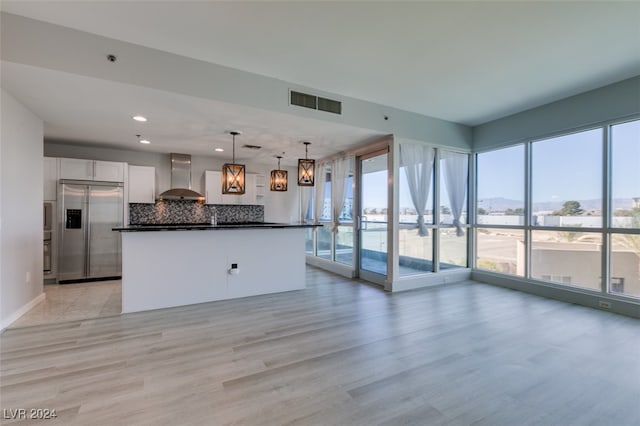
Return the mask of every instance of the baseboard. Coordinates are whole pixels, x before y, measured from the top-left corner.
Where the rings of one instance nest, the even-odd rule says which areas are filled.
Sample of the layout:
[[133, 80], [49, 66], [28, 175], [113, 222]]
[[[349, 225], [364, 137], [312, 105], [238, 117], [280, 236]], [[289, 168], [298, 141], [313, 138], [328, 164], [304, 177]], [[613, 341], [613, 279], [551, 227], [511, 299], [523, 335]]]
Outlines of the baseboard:
[[45, 300], [46, 295], [43, 291], [42, 293], [24, 305], [7, 318], [6, 320], [2, 322], [0, 332], [4, 332], [6, 328], [7, 328], [14, 322], [34, 307], [41, 302]]
[[446, 270], [436, 273], [403, 277], [393, 282], [391, 291], [393, 292], [404, 291], [435, 286], [455, 283], [469, 280], [471, 276], [471, 271], [467, 268], [463, 268], [459, 269]]
[[355, 272], [352, 266], [344, 265], [324, 259], [319, 258], [314, 256], [310, 256], [306, 255], [306, 264], [308, 264], [322, 269], [342, 276], [346, 278], [355, 278]]
[[610, 294], [603, 294], [584, 289], [556, 286], [550, 283], [533, 282], [520, 277], [513, 276], [507, 276], [486, 271], [473, 270], [471, 278], [475, 281], [512, 289], [548, 298], [615, 313], [640, 319], [640, 304], [637, 302], [628, 301]]

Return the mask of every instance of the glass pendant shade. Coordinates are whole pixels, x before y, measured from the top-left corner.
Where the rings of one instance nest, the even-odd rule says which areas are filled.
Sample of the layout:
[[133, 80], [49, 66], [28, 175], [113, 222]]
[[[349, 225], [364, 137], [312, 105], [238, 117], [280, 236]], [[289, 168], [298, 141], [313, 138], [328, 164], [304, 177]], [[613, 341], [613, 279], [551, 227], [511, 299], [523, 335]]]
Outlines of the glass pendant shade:
[[278, 158], [278, 169], [270, 171], [270, 190], [275, 191], [282, 192], [287, 191], [288, 187], [288, 171], [280, 169], [280, 157], [276, 157]]
[[304, 142], [305, 146], [305, 159], [298, 159], [298, 186], [314, 186], [314, 178], [315, 160], [311, 159], [308, 159], [308, 146], [311, 142]]
[[241, 195], [245, 194], [245, 165], [235, 163], [235, 137], [241, 133], [239, 132], [233, 131], [229, 133], [233, 136], [233, 152], [232, 163], [227, 163], [222, 166], [222, 194]]

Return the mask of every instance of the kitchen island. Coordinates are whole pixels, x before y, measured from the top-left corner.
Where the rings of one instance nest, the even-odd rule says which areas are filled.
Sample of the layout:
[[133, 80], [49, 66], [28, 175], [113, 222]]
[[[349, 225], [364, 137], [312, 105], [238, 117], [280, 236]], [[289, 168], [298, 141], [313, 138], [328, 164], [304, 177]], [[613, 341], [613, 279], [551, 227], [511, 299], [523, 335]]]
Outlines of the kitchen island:
[[300, 224], [250, 223], [215, 225], [157, 225], [131, 226], [113, 229], [122, 233], [122, 313], [134, 312], [301, 289], [305, 289], [305, 229], [314, 226]]

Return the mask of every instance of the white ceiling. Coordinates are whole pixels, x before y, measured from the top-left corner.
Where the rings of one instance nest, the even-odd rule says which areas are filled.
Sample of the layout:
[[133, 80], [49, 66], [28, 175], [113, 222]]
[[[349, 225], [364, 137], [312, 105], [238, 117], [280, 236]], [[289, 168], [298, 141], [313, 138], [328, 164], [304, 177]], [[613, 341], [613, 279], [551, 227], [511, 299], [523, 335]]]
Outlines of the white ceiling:
[[[337, 94], [361, 99], [469, 125], [475, 125], [640, 74], [640, 2], [552, 2], [443, 2], [349, 2], [87, 1], [2, 1], [3, 11], [267, 76]], [[152, 149], [161, 151], [180, 138], [195, 151], [211, 149], [206, 143], [230, 125], [217, 127], [206, 120], [212, 109], [233, 124], [256, 136], [250, 143], [264, 144], [271, 151], [299, 151], [298, 142], [304, 139], [318, 140], [318, 150], [338, 152], [350, 143], [372, 136], [375, 132], [238, 107], [153, 90], [16, 65], [6, 67], [3, 62], [3, 81], [8, 81], [24, 102], [46, 120], [46, 137], [111, 142], [114, 137], [129, 139], [137, 124], [117, 122], [116, 115], [122, 112], [121, 98], [142, 111], [153, 111], [154, 120]], [[83, 97], [62, 89], [76, 86], [106, 102], [96, 105], [90, 96]]]
[[[231, 130], [242, 130], [242, 135], [236, 137], [236, 159], [261, 163], [275, 163], [275, 155], [284, 155], [282, 163], [288, 165], [297, 164], [297, 158], [304, 157], [304, 146], [300, 141], [313, 141], [309, 148], [313, 157], [320, 158], [345, 150], [355, 144], [376, 136], [375, 132], [348, 126], [323, 122], [279, 113], [188, 96], [20, 64], [5, 62], [2, 66], [2, 80], [10, 84], [12, 93], [25, 103], [46, 122], [46, 138], [53, 140], [76, 141], [119, 148], [165, 153], [178, 152], [196, 155], [208, 155], [230, 160], [232, 153], [232, 137], [227, 133]], [[145, 123], [138, 123], [131, 118], [139, 112], [150, 120]], [[151, 141], [152, 145], [142, 145], [137, 142], [136, 134]], [[243, 144], [263, 146], [260, 150], [242, 149]], [[226, 151], [220, 153], [213, 150], [219, 147]]]

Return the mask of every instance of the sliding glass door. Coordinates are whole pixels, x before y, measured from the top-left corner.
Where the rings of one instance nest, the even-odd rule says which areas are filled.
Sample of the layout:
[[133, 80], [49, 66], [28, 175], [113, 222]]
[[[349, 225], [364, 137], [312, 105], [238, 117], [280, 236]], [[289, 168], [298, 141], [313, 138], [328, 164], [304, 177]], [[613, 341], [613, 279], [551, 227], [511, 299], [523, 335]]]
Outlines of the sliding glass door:
[[363, 279], [380, 284], [384, 284], [387, 277], [388, 233], [388, 167], [387, 162], [388, 156], [386, 148], [383, 152], [372, 153], [358, 158], [359, 182], [359, 193], [360, 197], [358, 221], [359, 275]]

